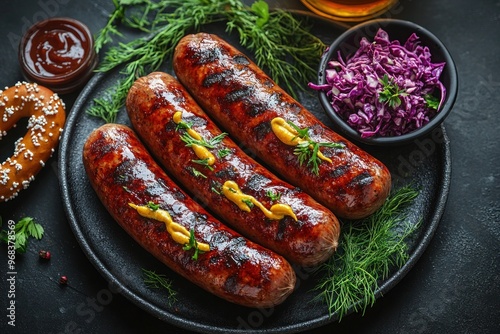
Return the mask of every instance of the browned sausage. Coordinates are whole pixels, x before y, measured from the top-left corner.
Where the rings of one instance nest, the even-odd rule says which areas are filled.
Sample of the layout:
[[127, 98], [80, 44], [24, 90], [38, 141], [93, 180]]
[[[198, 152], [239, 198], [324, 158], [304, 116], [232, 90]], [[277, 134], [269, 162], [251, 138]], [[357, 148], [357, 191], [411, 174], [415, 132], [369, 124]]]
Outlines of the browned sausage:
[[[177, 77], [210, 116], [239, 143], [249, 148], [261, 159], [289, 182], [300, 187], [321, 203], [332, 210], [337, 216], [353, 219], [365, 217], [380, 207], [388, 195], [391, 185], [391, 177], [389, 171], [382, 163], [323, 124], [311, 113], [278, 86], [244, 54], [215, 35], [200, 33], [186, 36], [177, 44], [174, 54], [173, 65]], [[301, 164], [295, 151], [296, 147], [288, 145], [278, 139], [271, 127], [271, 121], [277, 117], [292, 123], [300, 129], [309, 129], [307, 134], [313, 142], [339, 143], [341, 148], [320, 147], [320, 152], [332, 162], [321, 160], [316, 173], [306, 161]]]
[[[227, 135], [212, 148], [205, 148], [203, 152], [213, 157], [209, 165], [200, 165], [200, 160], [192, 146], [188, 146], [182, 139], [190, 136], [186, 129], [180, 129], [175, 120], [177, 114], [185, 124], [192, 124], [190, 130], [201, 136], [207, 142], [224, 134], [215, 125], [176, 79], [165, 73], [156, 72], [138, 79], [130, 89], [126, 103], [128, 114], [134, 128], [143, 141], [166, 169], [173, 176], [212, 211], [238, 231], [258, 243], [277, 252], [299, 265], [314, 266], [327, 260], [334, 252], [338, 243], [340, 227], [336, 216], [301, 190], [279, 179], [247, 155]], [[235, 197], [236, 203], [224, 195], [224, 184], [229, 184], [234, 181], [242, 193], [251, 197]], [[291, 211], [278, 215], [272, 213], [283, 209]], [[246, 199], [252, 201], [249, 207], [241, 201]], [[244, 205], [242, 209], [237, 205]]]
[[[95, 191], [106, 208], [123, 229], [143, 247], [158, 259], [180, 275], [210, 292], [231, 302], [250, 307], [271, 307], [284, 301], [294, 288], [296, 277], [290, 265], [284, 258], [265, 248], [246, 239], [214, 218], [179, 188], [175, 184], [155, 162], [133, 131], [124, 125], [106, 124], [92, 132], [85, 143], [83, 151], [83, 160], [86, 172]], [[194, 232], [194, 237], [200, 249], [205, 245], [210, 247], [193, 259], [194, 249], [184, 250], [184, 242], [178, 240], [178, 234], [169, 232], [171, 228], [177, 231], [184, 229]], [[173, 222], [169, 224], [141, 214], [129, 204], [140, 205], [151, 213], [164, 211], [169, 214]]]

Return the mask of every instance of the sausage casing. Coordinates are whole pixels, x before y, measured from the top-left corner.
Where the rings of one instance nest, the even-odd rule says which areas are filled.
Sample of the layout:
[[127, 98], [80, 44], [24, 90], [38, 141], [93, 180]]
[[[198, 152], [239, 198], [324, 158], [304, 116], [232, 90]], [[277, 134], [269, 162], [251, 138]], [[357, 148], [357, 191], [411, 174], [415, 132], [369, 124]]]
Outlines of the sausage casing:
[[[139, 136], [168, 172], [210, 210], [241, 233], [256, 242], [279, 253], [295, 263], [306, 266], [314, 266], [327, 260], [333, 253], [337, 246], [340, 229], [338, 220], [334, 214], [301, 190], [281, 180], [247, 155], [227, 135], [211, 150], [216, 161], [209, 166], [200, 165], [195, 150], [181, 139], [187, 133], [174, 121], [176, 113], [181, 113], [183, 122], [187, 124], [207, 141], [223, 134], [215, 124], [203, 111], [180, 83], [170, 75], [159, 71], [138, 79], [130, 89], [126, 103], [128, 114], [134, 128]], [[223, 194], [220, 188], [228, 181], [235, 182], [243, 193], [250, 195], [262, 204], [264, 209], [260, 211], [258, 206], [252, 206], [248, 212], [241, 209]], [[295, 217], [289, 215], [274, 217], [265, 215], [263, 210], [268, 210], [276, 203], [289, 205]], [[273, 199], [271, 195], [278, 197]]]
[[[282, 303], [294, 288], [296, 277], [291, 265], [282, 257], [267, 249], [246, 239], [221, 223], [202, 208], [175, 184], [156, 163], [132, 130], [124, 125], [106, 124], [91, 133], [85, 143], [83, 151], [83, 162], [91, 184], [105, 207], [122, 228], [144, 248], [158, 259], [180, 275], [210, 292], [231, 302], [250, 307], [268, 307]], [[210, 249], [193, 259], [193, 251], [183, 250], [183, 245], [175, 241], [166, 229], [166, 224], [154, 219], [142, 217], [129, 203], [139, 204], [154, 203], [164, 210], [168, 211], [174, 221], [189, 230], [193, 229], [196, 242], [209, 244]]]
[[[340, 217], [355, 219], [366, 217], [380, 207], [387, 197], [391, 186], [391, 176], [386, 166], [374, 157], [336, 133], [326, 126], [282, 89], [244, 54], [217, 36], [205, 33], [185, 35], [176, 47], [173, 59], [173, 65], [176, 76], [209, 115], [240, 144], [248, 148], [287, 181], [301, 188]], [[308, 129], [307, 133], [311, 140], [317, 143], [339, 143], [343, 148], [320, 148], [321, 152], [330, 159], [332, 163], [324, 162], [318, 163], [318, 173], [313, 172], [310, 165], [299, 160], [294, 147], [285, 144], [272, 132], [271, 121], [279, 117], [301, 129]]]

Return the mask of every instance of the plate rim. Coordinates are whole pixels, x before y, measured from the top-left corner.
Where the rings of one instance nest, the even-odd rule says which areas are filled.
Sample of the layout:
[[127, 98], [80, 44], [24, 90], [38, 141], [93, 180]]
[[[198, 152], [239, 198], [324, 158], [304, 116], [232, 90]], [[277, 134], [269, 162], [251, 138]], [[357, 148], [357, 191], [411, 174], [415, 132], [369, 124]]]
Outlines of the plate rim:
[[[120, 281], [95, 253], [93, 247], [85, 237], [77, 220], [73, 204], [70, 200], [69, 186], [67, 176], [68, 159], [65, 153], [71, 146], [70, 140], [73, 132], [65, 130], [77, 125], [78, 114], [89, 100], [89, 98], [98, 85], [110, 72], [100, 72], [93, 75], [76, 99], [67, 118], [65, 128], [62, 135], [58, 151], [59, 174], [59, 181], [64, 210], [70, 226], [80, 246], [91, 263], [109, 284], [115, 284], [120, 287], [119, 293], [139, 307], [160, 319], [173, 325], [192, 331], [208, 333], [254, 333], [282, 333], [317, 328], [338, 320], [336, 313], [332, 317], [328, 314], [314, 319], [273, 329], [261, 329], [243, 330], [217, 327], [188, 320], [164, 309], [158, 307], [151, 302], [135, 293], [125, 284], [120, 283]], [[427, 222], [424, 232], [419, 238], [420, 242], [416, 245], [406, 263], [389, 277], [385, 279], [375, 292], [376, 300], [384, 295], [402, 280], [424, 253], [432, 239], [436, 231], [445, 209], [451, 182], [451, 159], [450, 142], [443, 123], [440, 127], [443, 133], [443, 142], [439, 144], [440, 152], [439, 157], [441, 161], [439, 177], [441, 184], [436, 195], [436, 200], [432, 214], [432, 219]], [[320, 20], [329, 24], [337, 24], [312, 14], [305, 16]], [[352, 305], [346, 316], [354, 312], [354, 305]], [[304, 16], [303, 11], [290, 11]], [[343, 25], [338, 25], [344, 29]]]

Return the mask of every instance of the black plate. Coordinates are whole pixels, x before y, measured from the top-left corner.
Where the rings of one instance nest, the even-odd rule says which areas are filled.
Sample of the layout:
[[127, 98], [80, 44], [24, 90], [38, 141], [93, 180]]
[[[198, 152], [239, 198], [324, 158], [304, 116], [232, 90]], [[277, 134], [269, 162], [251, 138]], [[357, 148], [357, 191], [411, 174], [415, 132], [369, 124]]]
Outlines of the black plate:
[[[237, 306], [217, 298], [181, 278], [154, 258], [131, 239], [113, 220], [100, 202], [90, 185], [84, 170], [81, 157], [83, 144], [91, 131], [103, 124], [102, 120], [87, 115], [86, 110], [92, 105], [92, 101], [118, 80], [119, 73], [96, 74], [81, 93], [69, 115], [60, 146], [59, 163], [61, 170], [61, 186], [66, 213], [72, 229], [83, 250], [91, 262], [108, 281], [113, 289], [120, 292], [132, 302], [161, 319], [177, 326], [204, 333], [276, 333], [295, 332], [314, 328], [336, 320], [336, 314], [330, 317], [325, 305], [320, 302], [312, 302], [317, 293], [311, 290], [317, 283], [317, 279], [309, 270], [297, 268], [299, 287], [282, 305], [271, 309], [259, 310]], [[439, 131], [413, 144], [388, 150], [382, 148], [364, 147], [385, 163], [392, 172], [395, 186], [412, 183], [421, 189], [421, 193], [407, 211], [411, 223], [423, 222], [412, 240], [408, 241], [410, 252], [410, 259], [401, 269], [392, 271], [389, 278], [381, 282], [376, 294], [380, 296], [396, 285], [414, 265], [430, 242], [442, 215], [448, 194], [451, 169], [449, 142], [443, 126]], [[170, 306], [164, 291], [149, 288], [143, 283], [142, 268], [165, 274], [172, 279], [177, 295], [177, 302]], [[312, 16], [313, 32], [328, 44], [344, 31], [344, 27]], [[298, 99], [325, 123], [332, 125], [322, 110], [316, 95], [303, 93]], [[204, 27], [204, 31], [215, 33], [237, 46], [238, 36], [225, 34], [225, 27], [221, 24]], [[123, 109], [119, 114], [117, 123], [131, 125]], [[172, 73], [171, 67], [168, 61], [161, 70]]]

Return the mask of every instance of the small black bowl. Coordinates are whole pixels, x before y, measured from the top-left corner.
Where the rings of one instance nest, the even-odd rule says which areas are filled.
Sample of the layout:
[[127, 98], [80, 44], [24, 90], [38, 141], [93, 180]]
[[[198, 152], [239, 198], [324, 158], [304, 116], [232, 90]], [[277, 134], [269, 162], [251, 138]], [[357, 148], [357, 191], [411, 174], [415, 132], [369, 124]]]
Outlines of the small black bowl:
[[322, 57], [319, 68], [318, 79], [318, 85], [327, 83], [325, 72], [328, 68], [328, 61], [338, 58], [339, 50], [344, 60], [359, 48], [360, 40], [364, 37], [372, 41], [380, 27], [387, 32], [390, 40], [399, 40], [402, 46], [413, 32], [419, 37], [420, 45], [428, 47], [431, 53], [432, 63], [446, 62], [440, 80], [446, 88], [446, 98], [439, 111], [426, 125], [413, 131], [399, 136], [385, 137], [380, 136], [376, 137], [362, 138], [359, 132], [353, 128], [337, 114], [331, 106], [331, 102], [324, 91], [319, 91], [319, 99], [326, 113], [333, 121], [335, 130], [353, 140], [364, 144], [392, 146], [410, 143], [416, 139], [427, 134], [442, 123], [451, 111], [456, 99], [458, 90], [458, 76], [455, 64], [449, 52], [441, 41], [433, 34], [424, 28], [412, 22], [394, 19], [374, 19], [355, 26], [345, 32], [336, 39]]

